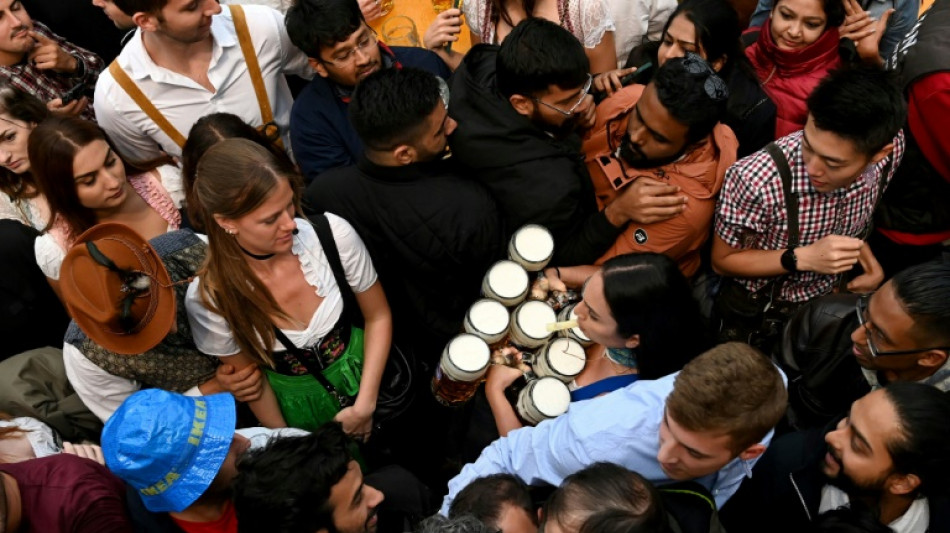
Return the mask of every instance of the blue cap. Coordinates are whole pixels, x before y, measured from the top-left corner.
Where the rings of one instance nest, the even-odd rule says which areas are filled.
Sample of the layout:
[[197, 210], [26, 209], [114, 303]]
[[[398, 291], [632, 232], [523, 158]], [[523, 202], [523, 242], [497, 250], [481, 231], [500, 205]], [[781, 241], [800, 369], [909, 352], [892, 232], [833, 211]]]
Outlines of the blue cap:
[[233, 397], [229, 393], [202, 397], [192, 397], [156, 389], [146, 389], [131, 395], [108, 420], [103, 431], [101, 443], [107, 467], [120, 478], [137, 490], [147, 509], [153, 512], [181, 512], [197, 500], [209, 486], [219, 471], [227, 455], [235, 432], [236, 409]]

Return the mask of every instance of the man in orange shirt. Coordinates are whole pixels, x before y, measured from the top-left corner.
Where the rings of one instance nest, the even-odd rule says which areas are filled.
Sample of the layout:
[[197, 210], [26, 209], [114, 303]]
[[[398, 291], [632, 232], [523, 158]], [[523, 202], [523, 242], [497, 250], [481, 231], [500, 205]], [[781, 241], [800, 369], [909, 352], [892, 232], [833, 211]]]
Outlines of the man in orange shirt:
[[600, 208], [608, 205], [627, 187], [640, 187], [643, 197], [680, 195], [684, 202], [676, 214], [650, 217], [632, 221], [597, 263], [625, 253], [650, 251], [665, 254], [677, 261], [680, 269], [688, 277], [695, 274], [700, 264], [699, 250], [708, 237], [715, 209], [716, 197], [722, 185], [726, 169], [735, 162], [738, 143], [732, 131], [719, 122], [728, 96], [727, 86], [699, 55], [690, 54], [684, 58], [672, 59], [662, 66], [647, 87], [635, 85], [623, 88], [602, 102], [596, 109], [596, 122], [584, 142], [583, 150]]

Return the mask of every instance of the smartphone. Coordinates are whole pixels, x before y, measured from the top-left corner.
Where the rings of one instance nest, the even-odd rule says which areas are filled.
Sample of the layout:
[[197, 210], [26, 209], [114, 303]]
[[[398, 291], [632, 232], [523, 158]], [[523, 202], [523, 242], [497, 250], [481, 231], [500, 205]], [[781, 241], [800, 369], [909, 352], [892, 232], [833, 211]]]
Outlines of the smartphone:
[[84, 83], [80, 83], [69, 89], [64, 95], [63, 95], [61, 99], [64, 106], [72, 102], [81, 98], [84, 94], [86, 86]]
[[[632, 84], [647, 84], [652, 77], [654, 73], [653, 63], [648, 61], [637, 68], [637, 70], [620, 78], [621, 85], [625, 87]], [[593, 92], [594, 102], [598, 104], [609, 96], [606, 92]]]

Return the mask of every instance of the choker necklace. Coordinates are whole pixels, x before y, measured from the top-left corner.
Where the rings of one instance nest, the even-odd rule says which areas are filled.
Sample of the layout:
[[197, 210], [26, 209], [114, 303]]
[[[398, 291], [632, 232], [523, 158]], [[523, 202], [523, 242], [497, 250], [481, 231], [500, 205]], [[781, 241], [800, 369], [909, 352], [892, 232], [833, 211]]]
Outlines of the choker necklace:
[[241, 251], [246, 255], [254, 259], [259, 260], [266, 260], [271, 258], [275, 256], [275, 253], [265, 254], [255, 254], [243, 248], [242, 246], [238, 245]]

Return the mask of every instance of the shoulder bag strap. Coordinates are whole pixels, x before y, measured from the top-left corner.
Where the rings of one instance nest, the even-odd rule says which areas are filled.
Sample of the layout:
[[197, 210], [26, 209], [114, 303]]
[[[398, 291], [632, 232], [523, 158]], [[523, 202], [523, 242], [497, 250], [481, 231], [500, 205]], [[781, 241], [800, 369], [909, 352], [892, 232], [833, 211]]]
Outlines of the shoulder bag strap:
[[[244, 11], [241, 5], [229, 5], [242, 53], [249, 72], [259, 106], [262, 123], [262, 133], [269, 134], [268, 128], [276, 128], [272, 111], [257, 56], [254, 50]], [[280, 143], [278, 135], [276, 142]]]
[[788, 216], [788, 247], [798, 246], [800, 237], [799, 230], [799, 204], [797, 195], [792, 192], [792, 174], [786, 157], [779, 147], [774, 142], [768, 144], [765, 148], [777, 166], [782, 182]]
[[115, 59], [110, 65], [109, 72], [122, 89], [128, 94], [139, 107], [171, 140], [177, 144], [179, 148], [183, 148], [186, 141], [186, 139], [149, 100], [134, 81], [133, 81]]

